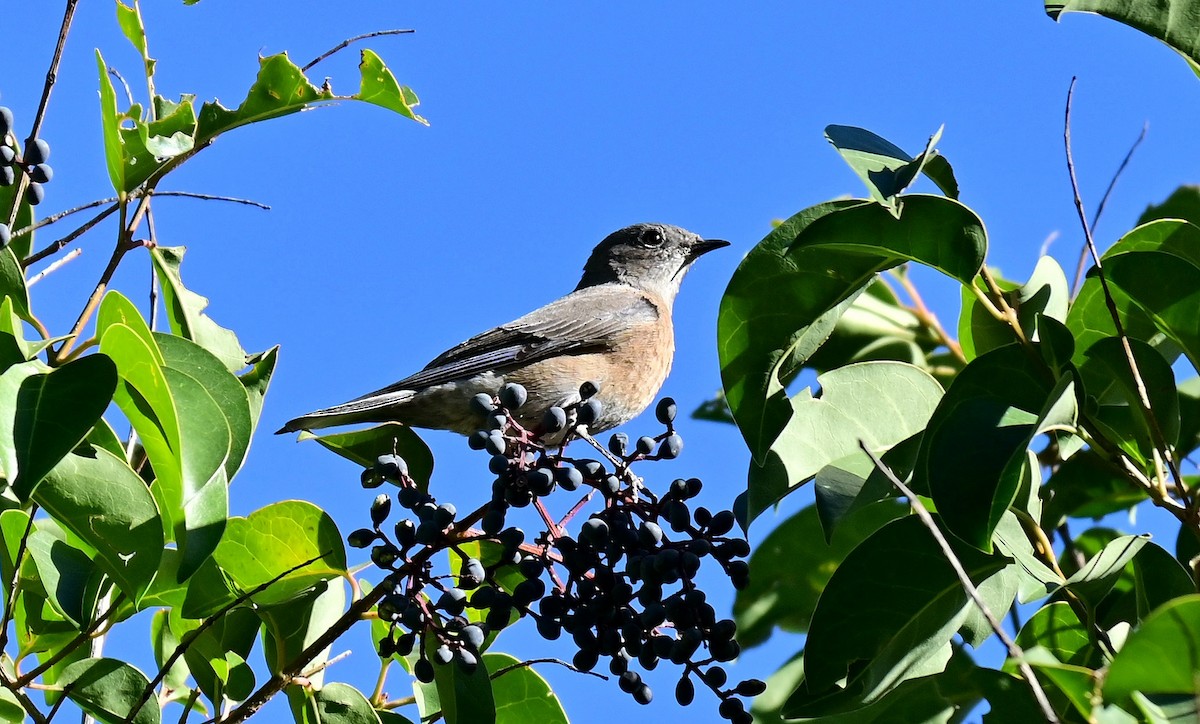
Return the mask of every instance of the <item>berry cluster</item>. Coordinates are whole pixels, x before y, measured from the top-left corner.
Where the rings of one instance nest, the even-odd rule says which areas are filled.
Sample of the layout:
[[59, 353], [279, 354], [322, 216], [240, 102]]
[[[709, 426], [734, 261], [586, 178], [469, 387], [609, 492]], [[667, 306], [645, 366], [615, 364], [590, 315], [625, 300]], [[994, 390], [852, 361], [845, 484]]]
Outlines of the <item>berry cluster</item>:
[[[30, 205], [35, 206], [41, 203], [45, 196], [44, 185], [53, 178], [53, 169], [47, 162], [50, 152], [49, 144], [42, 138], [31, 138], [25, 141], [22, 154], [10, 143], [10, 138], [15, 139], [13, 133], [14, 115], [9, 107], [0, 106], [0, 186], [12, 186], [16, 181], [16, 171], [19, 170], [30, 178], [25, 193], [25, 199]], [[5, 225], [0, 234], [7, 238], [9, 231]], [[0, 239], [3, 243], [7, 243], [7, 239]]]
[[[383, 526], [393, 507], [386, 493], [377, 497], [371, 509], [372, 527], [356, 530], [348, 537], [352, 546], [371, 549], [372, 562], [391, 572], [381, 585], [389, 587], [378, 606], [379, 617], [389, 624], [389, 634], [379, 642], [380, 656], [419, 654], [413, 673], [424, 683], [433, 679], [436, 664], [474, 668], [486, 637], [522, 617], [532, 617], [541, 636], [552, 641], [568, 633], [577, 648], [572, 665], [589, 672], [605, 658], [621, 689], [640, 703], [649, 704], [654, 694], [633, 665], [652, 671], [664, 660], [683, 668], [674, 696], [684, 706], [693, 700], [696, 680], [717, 694], [721, 716], [735, 722], [751, 721], [739, 696], [756, 696], [764, 690], [763, 683], [753, 679], [729, 686], [723, 665], [740, 655], [733, 620], [719, 618], [694, 578], [706, 559], [718, 564], [738, 589], [748, 584], [747, 541], [731, 535], [736, 521], [731, 511], [712, 512], [692, 503], [702, 487], [700, 479], [677, 479], [658, 497], [630, 470], [633, 463], [677, 458], [684, 443], [674, 427], [676, 405], [667, 398], [655, 410], [665, 432], [639, 438], [630, 450], [629, 439], [618, 432], [604, 449], [587, 434], [586, 425], [601, 414], [596, 384], [582, 387], [580, 403], [548, 410], [537, 429], [522, 428], [514, 415], [528, 400], [520, 385], [506, 385], [495, 398], [481, 394], [472, 404], [486, 423], [469, 440], [470, 447], [490, 453], [488, 467], [495, 476], [490, 502], [462, 518], [451, 504], [439, 504], [413, 482], [401, 457], [386, 454], [362, 474], [364, 487], [376, 487], [387, 481], [400, 486], [396, 501], [413, 516], [396, 522], [389, 537]], [[506, 521], [511, 508], [535, 507], [545, 530], [532, 539]], [[557, 489], [585, 493], [561, 520], [552, 518], [543, 500]], [[457, 552], [463, 564], [450, 577], [433, 575], [433, 553], [448, 548]], [[567, 446], [579, 438], [591, 443], [602, 459], [568, 457]], [[592, 499], [601, 504], [571, 535], [566, 528]], [[461, 550], [465, 543], [477, 543], [484, 554], [473, 558]]]

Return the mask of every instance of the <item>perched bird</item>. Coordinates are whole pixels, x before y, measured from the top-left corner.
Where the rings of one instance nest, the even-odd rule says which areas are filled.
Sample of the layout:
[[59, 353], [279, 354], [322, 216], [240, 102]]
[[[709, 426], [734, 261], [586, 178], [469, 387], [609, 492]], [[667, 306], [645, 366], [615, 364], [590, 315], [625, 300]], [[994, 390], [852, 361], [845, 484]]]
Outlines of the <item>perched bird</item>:
[[450, 430], [469, 436], [482, 422], [469, 403], [481, 391], [494, 396], [505, 383], [518, 383], [526, 389], [529, 399], [513, 414], [526, 429], [536, 429], [550, 406], [564, 407], [579, 401], [582, 383], [597, 382], [603, 414], [588, 427], [593, 433], [610, 429], [635, 417], [652, 402], [670, 370], [674, 351], [672, 305], [684, 273], [700, 255], [729, 244], [722, 240], [707, 240], [676, 226], [644, 222], [611, 233], [593, 249], [575, 291], [516, 320], [479, 334], [439, 355], [422, 370], [394, 384], [345, 403], [313, 412], [287, 422], [276, 434], [356, 423], [397, 421], [413, 427]]

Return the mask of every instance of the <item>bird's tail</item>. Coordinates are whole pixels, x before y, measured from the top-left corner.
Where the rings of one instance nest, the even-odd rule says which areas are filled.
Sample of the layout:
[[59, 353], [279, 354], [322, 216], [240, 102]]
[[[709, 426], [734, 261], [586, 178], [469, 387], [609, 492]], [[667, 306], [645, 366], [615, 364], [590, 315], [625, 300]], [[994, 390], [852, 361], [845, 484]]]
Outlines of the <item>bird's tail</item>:
[[349, 424], [392, 421], [403, 417], [397, 414], [397, 408], [409, 401], [416, 392], [410, 390], [393, 391], [373, 393], [339, 405], [315, 411], [289, 421], [275, 434], [280, 434]]

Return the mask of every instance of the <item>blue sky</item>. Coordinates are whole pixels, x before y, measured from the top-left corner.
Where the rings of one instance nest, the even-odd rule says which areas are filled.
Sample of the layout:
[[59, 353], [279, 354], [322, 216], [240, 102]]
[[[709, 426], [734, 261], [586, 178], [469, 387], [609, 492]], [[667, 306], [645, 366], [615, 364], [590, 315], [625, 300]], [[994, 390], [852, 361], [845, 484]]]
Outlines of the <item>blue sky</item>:
[[[1027, 276], [1046, 237], [1060, 233], [1049, 251], [1071, 272], [1081, 242], [1062, 155], [1062, 109], [1071, 76], [1079, 76], [1074, 112], [1074, 150], [1084, 198], [1092, 209], [1144, 122], [1150, 132], [1110, 202], [1098, 238], [1106, 245], [1179, 184], [1198, 182], [1200, 85], [1181, 59], [1160, 43], [1102, 18], [1074, 15], [1055, 25], [1036, 2], [844, 2], [524, 4], [358, 2], [351, 4], [207, 0], [191, 8], [176, 2], [145, 2], [159, 92], [239, 103], [257, 70], [256, 55], [286, 51], [302, 63], [351, 35], [386, 28], [414, 28], [415, 34], [367, 42], [420, 97], [428, 129], [372, 106], [344, 104], [233, 132], [196, 158], [162, 187], [251, 198], [272, 205], [272, 210], [165, 198], [154, 206], [161, 243], [189, 246], [184, 282], [213, 301], [209, 312], [254, 351], [282, 344], [279, 366], [248, 464], [234, 484], [233, 507], [240, 515], [288, 496], [308, 499], [329, 510], [346, 532], [364, 523], [372, 494], [357, 487], [357, 469], [315, 446], [269, 435], [283, 420], [393, 382], [476, 331], [507, 321], [572, 289], [590, 247], [612, 230], [636, 221], [664, 220], [734, 244], [703, 259], [689, 275], [676, 306], [677, 358], [664, 390], [689, 411], [719, 388], [714, 326], [720, 295], [742, 255], [769, 231], [771, 221], [840, 194], [862, 195], [861, 185], [821, 136], [827, 123], [865, 126], [915, 153], [940, 124], [947, 126], [939, 147], [956, 169], [964, 201], [983, 217], [991, 237], [990, 262], [1012, 278]], [[41, 210], [50, 213], [110, 194], [101, 149], [93, 48], [99, 47], [142, 97], [137, 58], [117, 30], [111, 2], [82, 2], [44, 129], [56, 174]], [[26, 128], [37, 101], [59, 18], [40, 2], [10, 7], [0, 94]], [[709, 508], [727, 507], [744, 485], [747, 455], [734, 428], [686, 420], [684, 457], [650, 475], [703, 477]], [[552, 667], [544, 668], [575, 722], [611, 721], [612, 716], [678, 721], [686, 715], [671, 700], [673, 676], [651, 676], [659, 696], [645, 709], [609, 685]], [[67, 330], [109, 255], [112, 224], [82, 240], [83, 255], [33, 288], [34, 306], [52, 330]], [[439, 463], [432, 492], [463, 507], [487, 496], [486, 462], [451, 434], [427, 435]], [[799, 645], [791, 639], [749, 651], [735, 669], [742, 676], [767, 674]], [[360, 638], [330, 676], [368, 687], [373, 683], [367, 642]], [[957, 317], [958, 289], [930, 275], [920, 275], [921, 289], [949, 327]], [[316, 67], [343, 93], [357, 87], [356, 54], [351, 49]], [[130, 258], [116, 278], [116, 287], [144, 305], [149, 274], [146, 259]], [[499, 647], [522, 656], [571, 654], [519, 630], [504, 634]], [[714, 702], [701, 695], [686, 714], [693, 721], [717, 721]], [[626, 428], [635, 435], [655, 427], [649, 415]], [[772, 525], [768, 515], [751, 532], [758, 541]], [[808, 499], [804, 492], [783, 505], [790, 512]], [[392, 694], [408, 693], [396, 678]]]

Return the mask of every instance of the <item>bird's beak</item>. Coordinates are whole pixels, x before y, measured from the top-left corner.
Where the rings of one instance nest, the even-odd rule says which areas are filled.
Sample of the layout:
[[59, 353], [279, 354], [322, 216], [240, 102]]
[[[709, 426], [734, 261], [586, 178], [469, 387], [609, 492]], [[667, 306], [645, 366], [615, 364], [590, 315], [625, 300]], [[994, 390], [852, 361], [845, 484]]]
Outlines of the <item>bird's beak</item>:
[[730, 245], [729, 241], [718, 239], [706, 239], [692, 245], [688, 253], [688, 258], [689, 262], [696, 259], [704, 254], [719, 248], [725, 247]]

